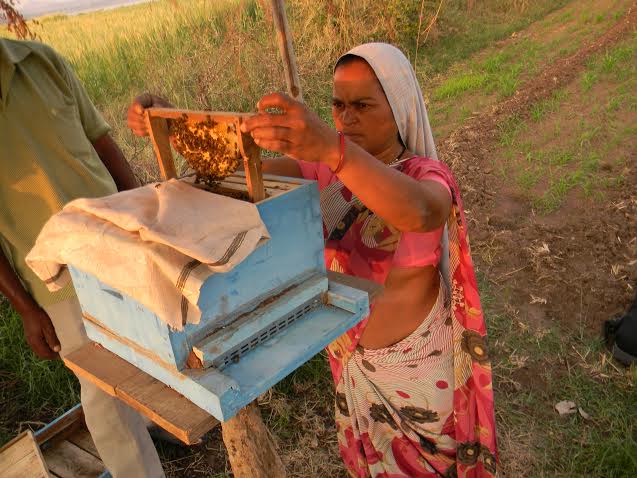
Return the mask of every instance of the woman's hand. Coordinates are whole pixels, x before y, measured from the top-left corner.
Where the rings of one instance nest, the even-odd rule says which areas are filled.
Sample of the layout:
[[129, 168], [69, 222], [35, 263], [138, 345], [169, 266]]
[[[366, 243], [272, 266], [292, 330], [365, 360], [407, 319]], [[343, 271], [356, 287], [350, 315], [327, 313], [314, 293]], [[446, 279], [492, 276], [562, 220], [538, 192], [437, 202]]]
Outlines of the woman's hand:
[[135, 135], [143, 137], [149, 135], [149, 133], [145, 118], [145, 109], [153, 107], [165, 107], [169, 108], [173, 106], [166, 100], [158, 96], [148, 93], [144, 93], [133, 100], [128, 110], [127, 117], [128, 126]]
[[[334, 169], [338, 163], [340, 155], [340, 146], [338, 133], [321, 120], [318, 116], [304, 105], [281, 93], [274, 93], [262, 97], [257, 104], [259, 114], [245, 121], [241, 127], [242, 131], [251, 134], [257, 145], [264, 149], [278, 152], [295, 159], [313, 162], [323, 162]], [[282, 113], [268, 113], [266, 109], [280, 109]]]

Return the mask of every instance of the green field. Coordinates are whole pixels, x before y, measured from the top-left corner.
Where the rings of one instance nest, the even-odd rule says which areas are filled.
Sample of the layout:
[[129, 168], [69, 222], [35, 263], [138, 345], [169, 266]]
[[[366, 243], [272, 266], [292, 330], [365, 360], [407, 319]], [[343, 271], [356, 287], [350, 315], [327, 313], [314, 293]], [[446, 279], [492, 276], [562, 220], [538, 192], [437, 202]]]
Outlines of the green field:
[[[306, 103], [329, 121], [332, 67], [338, 56], [359, 43], [379, 40], [398, 44], [416, 66], [436, 137], [440, 143], [474, 116], [511, 97], [550, 64], [565, 58], [621, 20], [631, 2], [619, 0], [481, 0], [468, 12], [465, 0], [445, 0], [437, 22], [416, 50], [420, 8], [424, 6], [423, 30], [439, 6], [440, 1], [288, 0], [288, 11]], [[261, 94], [284, 89], [285, 81], [266, 0], [169, 0], [77, 16], [50, 16], [40, 19], [37, 33], [70, 60], [89, 93], [112, 126], [114, 135], [143, 183], [157, 179], [158, 173], [148, 140], [133, 137], [125, 125], [125, 110], [134, 96], [146, 90], [165, 96], [181, 108], [251, 111]], [[637, 477], [637, 369], [626, 370], [612, 362], [600, 343], [598, 323], [571, 329], [560, 316], [538, 328], [508, 306], [510, 297], [492, 285], [499, 280], [490, 272], [498, 254], [488, 252], [489, 237], [477, 243], [475, 258], [485, 305], [493, 355], [502, 476]], [[526, 117], [512, 117], [501, 124], [490, 173], [496, 182], [505, 180], [537, 215], [567, 214], [568, 200], [603, 204], [608, 194], [626, 182], [625, 168], [634, 163], [637, 116], [637, 35], [632, 34], [590, 60], [575, 82], [532, 106]], [[332, 386], [325, 358], [320, 355], [260, 399], [263, 414], [279, 445], [291, 476], [343, 476], [332, 420]], [[23, 340], [19, 319], [6, 303], [0, 303], [0, 403], [0, 445], [27, 427], [36, 428], [79, 401], [74, 378], [59, 364], [36, 361]], [[231, 476], [217, 432], [202, 446], [184, 450], [158, 443], [168, 476]], [[593, 418], [559, 417], [552, 406], [563, 399], [576, 400]], [[586, 109], [590, 114], [583, 120], [573, 112]], [[613, 170], [605, 169], [606, 157], [613, 157]]]

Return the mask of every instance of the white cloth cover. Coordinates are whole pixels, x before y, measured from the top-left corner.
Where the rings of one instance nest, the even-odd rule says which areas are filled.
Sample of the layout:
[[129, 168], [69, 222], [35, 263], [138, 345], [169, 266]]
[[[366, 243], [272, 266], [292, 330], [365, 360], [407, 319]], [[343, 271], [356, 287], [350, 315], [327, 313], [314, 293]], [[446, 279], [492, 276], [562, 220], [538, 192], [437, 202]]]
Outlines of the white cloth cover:
[[201, 313], [197, 306], [201, 285], [212, 273], [229, 271], [241, 262], [263, 241], [269, 238], [268, 232], [254, 204], [201, 190], [184, 181], [170, 180], [96, 199], [78, 199], [68, 204], [47, 222], [26, 259], [27, 263], [53, 292], [66, 284], [70, 278], [66, 265], [70, 264], [82, 271], [93, 275], [107, 285], [130, 296], [145, 306], [174, 329], [181, 330], [186, 323], [199, 323]]

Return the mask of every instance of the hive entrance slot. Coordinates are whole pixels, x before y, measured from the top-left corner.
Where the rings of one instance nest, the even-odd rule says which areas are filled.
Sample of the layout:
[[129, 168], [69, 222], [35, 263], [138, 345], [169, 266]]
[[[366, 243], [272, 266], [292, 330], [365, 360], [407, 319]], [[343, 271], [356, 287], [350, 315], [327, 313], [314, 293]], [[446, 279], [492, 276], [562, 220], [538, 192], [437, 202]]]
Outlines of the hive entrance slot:
[[212, 362], [212, 366], [222, 369], [233, 363], [238, 361], [249, 352], [289, 327], [303, 317], [315, 307], [322, 303], [318, 296], [297, 307], [289, 313], [278, 320], [272, 323], [266, 328], [253, 335], [249, 338], [243, 341], [223, 354], [215, 358]]

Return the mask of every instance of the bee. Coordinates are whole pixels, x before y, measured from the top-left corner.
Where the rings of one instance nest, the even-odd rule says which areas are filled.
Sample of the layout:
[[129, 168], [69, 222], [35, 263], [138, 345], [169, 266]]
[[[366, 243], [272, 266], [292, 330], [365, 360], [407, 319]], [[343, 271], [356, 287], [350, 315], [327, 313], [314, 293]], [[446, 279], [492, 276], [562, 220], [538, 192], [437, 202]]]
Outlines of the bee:
[[214, 121], [209, 117], [204, 121], [191, 121], [186, 114], [170, 123], [170, 134], [173, 139], [173, 145], [179, 154], [183, 156], [196, 173], [198, 182], [212, 186], [233, 173], [238, 169], [242, 158], [238, 147], [238, 132], [234, 123], [222, 123]]

